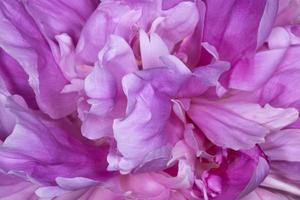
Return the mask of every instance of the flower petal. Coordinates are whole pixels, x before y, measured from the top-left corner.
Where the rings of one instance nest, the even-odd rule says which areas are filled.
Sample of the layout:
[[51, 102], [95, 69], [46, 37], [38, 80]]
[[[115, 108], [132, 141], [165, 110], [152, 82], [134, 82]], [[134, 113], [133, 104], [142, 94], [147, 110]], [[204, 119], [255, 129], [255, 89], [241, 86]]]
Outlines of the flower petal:
[[[0, 35], [0, 47], [20, 64], [29, 77], [29, 84], [33, 89], [37, 103], [40, 109], [54, 118], [59, 118], [71, 113], [75, 110], [75, 94], [60, 94], [61, 91], [67, 82], [56, 64], [46, 43], [31, 17], [26, 12], [20, 1], [9, 1], [5, 0], [0, 2], [0, 15], [2, 19], [0, 23], [1, 28]], [[14, 16], [19, 16], [19, 18], [13, 17]], [[23, 20], [19, 20], [21, 17]]]
[[191, 118], [210, 140], [218, 146], [230, 148], [237, 150], [243, 148], [248, 148], [253, 147], [256, 143], [260, 143], [264, 142], [264, 137], [272, 130], [281, 128], [295, 121], [298, 116], [298, 112], [294, 109], [278, 109], [267, 106], [263, 108], [256, 104], [234, 102], [234, 103], [211, 102], [199, 99], [192, 102], [188, 114]]
[[76, 177], [80, 176], [97, 180], [103, 178], [108, 174], [105, 173], [106, 165], [105, 156], [107, 152], [107, 147], [103, 146], [97, 147], [81, 138], [75, 128], [68, 119], [54, 121], [48, 117], [39, 113], [35, 113], [17, 103], [10, 97], [6, 97], [6, 103], [10, 111], [15, 117], [17, 122], [12, 132], [5, 140], [0, 149], [0, 168], [7, 172], [9, 171], [20, 172], [23, 177], [31, 177], [41, 183], [48, 184], [55, 184], [55, 177]]
[[204, 32], [204, 36], [203, 40], [207, 42], [216, 47], [220, 55], [221, 59], [229, 60], [229, 61], [237, 59], [237, 56], [251, 54], [256, 50], [257, 42], [257, 34], [259, 29], [259, 25], [265, 9], [266, 0], [260, 1], [251, 1], [245, 0], [241, 1], [229, 0], [231, 1], [216, 0], [209, 0], [205, 2], [207, 6]]

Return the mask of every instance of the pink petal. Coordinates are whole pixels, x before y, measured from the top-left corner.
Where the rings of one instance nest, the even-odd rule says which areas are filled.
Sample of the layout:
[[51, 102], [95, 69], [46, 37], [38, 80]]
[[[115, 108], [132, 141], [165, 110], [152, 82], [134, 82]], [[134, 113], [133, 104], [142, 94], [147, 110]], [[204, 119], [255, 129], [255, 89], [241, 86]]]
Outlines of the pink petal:
[[160, 59], [161, 56], [165, 56], [170, 54], [168, 48], [161, 38], [156, 34], [152, 33], [149, 38], [147, 34], [142, 30], [141, 30], [139, 35], [140, 39], [140, 43], [141, 57], [144, 70], [145, 69], [153, 67], [159, 67], [163, 66], [162, 62]]
[[257, 43], [257, 36], [259, 28], [259, 25], [263, 15], [266, 3], [266, 1], [249, 1], [245, 0], [236, 2], [232, 0], [228, 1], [218, 1], [210, 0], [206, 2], [207, 7], [204, 32], [204, 36], [203, 40], [211, 44], [216, 47], [220, 55], [220, 59], [231, 60], [235, 60], [237, 56], [244, 55], [253, 54], [256, 49]]
[[166, 43], [170, 49], [172, 49], [176, 43], [180, 42], [193, 33], [198, 21], [198, 12], [197, 7], [195, 3], [186, 1], [187, 2], [181, 2], [179, 3], [175, 6], [167, 10], [162, 13], [162, 19], [155, 30], [155, 31]]
[[37, 185], [22, 179], [16, 176], [12, 175], [2, 174], [1, 172], [0, 177], [0, 198], [3, 200], [8, 200], [23, 199], [34, 200], [38, 200], [38, 197], [34, 194], [35, 190], [40, 186]]
[[[258, 185], [263, 179], [266, 175], [268, 171], [268, 167], [262, 167], [260, 170], [259, 164], [259, 160], [263, 159], [260, 155], [260, 151], [256, 148], [245, 151], [233, 152], [229, 152], [229, 155], [232, 154], [231, 156], [230, 162], [225, 158], [226, 161], [221, 163], [219, 167], [215, 169], [214, 168], [208, 171], [202, 175], [204, 181], [206, 185], [208, 193], [211, 197], [211, 199], [221, 200], [222, 199], [238, 199], [243, 190], [246, 191], [250, 184], [255, 184], [249, 187], [254, 187]], [[257, 179], [257, 182], [254, 180]]]
[[[264, 109], [257, 104], [241, 103], [234, 102], [236, 103], [209, 102], [200, 99], [193, 102], [189, 109], [188, 114], [191, 118], [210, 140], [218, 146], [230, 148], [237, 150], [237, 149], [253, 147], [256, 143], [260, 143], [264, 142], [264, 138], [271, 130], [280, 128], [288, 125], [296, 120], [298, 115], [297, 111], [293, 109], [278, 109], [267, 106]], [[279, 122], [280, 123], [279, 127], [277, 127]], [[281, 116], [287, 116], [287, 118], [283, 117]]]
[[54, 37], [62, 33], [66, 33], [76, 40], [78, 39], [81, 29], [87, 19], [93, 11], [97, 6], [97, 0], [82, 0], [76, 1], [69, 0], [65, 1], [57, 0], [59, 1], [49, 0], [22, 0], [25, 7], [28, 12], [33, 18], [46, 38], [50, 40], [54, 40]]
[[[0, 45], [6, 53], [16, 60], [28, 75], [29, 77], [29, 84], [33, 89], [37, 103], [40, 109], [54, 118], [59, 118], [71, 113], [75, 110], [75, 94], [62, 94], [60, 93], [64, 86], [67, 82], [60, 71], [54, 60], [46, 43], [31, 17], [26, 12], [20, 2], [16, 1], [3, 1], [0, 3], [1, 11], [1, 18], [6, 19], [1, 21]], [[22, 23], [16, 18], [11, 16], [19, 16], [19, 18], [23, 18]]]
[[97, 147], [89, 143], [79, 136], [77, 131], [68, 119], [54, 121], [39, 113], [35, 113], [13, 101], [12, 97], [7, 97], [6, 102], [10, 112], [14, 114], [17, 122], [12, 132], [5, 140], [0, 149], [0, 166], [2, 170], [7, 171], [21, 172], [22, 176], [27, 177], [31, 177], [44, 184], [55, 184], [55, 177], [77, 177], [79, 176], [94, 179], [101, 179], [106, 177], [106, 166], [105, 156], [107, 152], [105, 145], [101, 147]]
[[247, 58], [240, 59], [237, 63], [233, 68], [230, 79], [229, 87], [236, 89], [242, 90], [251, 91], [261, 88], [268, 80], [272, 78], [273, 75], [279, 67], [280, 63], [284, 57], [286, 49], [276, 49], [274, 50], [263, 51], [258, 53], [251, 59]]

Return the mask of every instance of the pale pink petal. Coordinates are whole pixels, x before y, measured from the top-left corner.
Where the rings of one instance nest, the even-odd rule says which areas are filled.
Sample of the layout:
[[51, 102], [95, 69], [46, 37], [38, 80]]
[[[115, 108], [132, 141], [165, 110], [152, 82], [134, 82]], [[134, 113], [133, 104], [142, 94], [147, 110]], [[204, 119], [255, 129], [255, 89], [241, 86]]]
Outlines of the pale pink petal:
[[294, 109], [278, 109], [267, 106], [263, 108], [257, 104], [244, 103], [240, 102], [239, 105], [237, 102], [233, 103], [211, 102], [200, 99], [192, 102], [188, 114], [191, 118], [210, 140], [218, 146], [230, 148], [237, 150], [243, 148], [249, 148], [254, 146], [255, 144], [264, 142], [264, 137], [272, 130], [281, 128], [295, 121], [298, 116], [298, 112]]
[[284, 193], [281, 193], [275, 190], [274, 191], [263, 188], [258, 188], [251, 193], [245, 197], [244, 197], [240, 200], [296, 200], [297, 198], [298, 197], [293, 197]]
[[167, 10], [162, 13], [162, 18], [159, 23], [156, 27], [155, 31], [164, 41], [168, 46], [171, 49], [179, 42], [183, 40], [187, 37], [193, 34], [194, 30], [196, 27], [198, 20], [198, 12], [196, 4], [193, 2], [184, 1], [179, 3], [175, 6]]
[[139, 34], [140, 41], [140, 45], [141, 57], [144, 70], [145, 69], [153, 67], [159, 67], [163, 66], [162, 62], [160, 58], [162, 56], [164, 56], [169, 55], [169, 51], [167, 46], [166, 45], [163, 41], [157, 34], [153, 33], [148, 37], [147, 33], [145, 33], [142, 29]]

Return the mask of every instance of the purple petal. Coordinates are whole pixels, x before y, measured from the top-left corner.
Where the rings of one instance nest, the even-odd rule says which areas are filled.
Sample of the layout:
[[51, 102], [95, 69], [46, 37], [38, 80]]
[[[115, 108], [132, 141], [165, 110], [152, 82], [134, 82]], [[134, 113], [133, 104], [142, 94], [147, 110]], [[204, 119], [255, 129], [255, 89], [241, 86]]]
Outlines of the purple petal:
[[34, 193], [35, 191], [39, 186], [30, 182], [24, 180], [16, 176], [12, 175], [8, 175], [0, 173], [0, 198], [4, 200], [26, 199], [31, 200], [38, 200], [38, 198]]
[[22, 0], [25, 7], [28, 12], [33, 18], [43, 34], [48, 39], [53, 41], [55, 36], [62, 33], [66, 33], [72, 37], [76, 41], [77, 41], [81, 30], [85, 22], [90, 15], [97, 6], [97, 0], [79, 0], [75, 1], [69, 0], [65, 1], [59, 0]]
[[260, 143], [264, 142], [264, 137], [272, 130], [281, 128], [288, 125], [296, 120], [298, 116], [298, 112], [294, 109], [278, 109], [267, 106], [263, 108], [257, 104], [241, 103], [232, 103], [210, 102], [199, 99], [193, 102], [189, 109], [188, 114], [191, 118], [212, 142], [219, 146], [235, 149], [248, 148], [253, 147], [256, 143]]
[[[59, 118], [71, 113], [75, 110], [75, 94], [62, 94], [60, 93], [64, 86], [67, 82], [57, 66], [45, 41], [41, 35], [34, 22], [26, 12], [22, 4], [17, 1], [1, 1], [0, 6], [1, 10], [0, 14], [3, 19], [1, 22], [0, 43], [1, 48], [20, 64], [29, 77], [29, 85], [33, 88], [38, 106], [46, 113], [55, 118]], [[18, 16], [23, 19], [22, 22], [13, 16]]]
[[79, 176], [94, 179], [98, 179], [105, 178], [107, 174], [105, 173], [106, 165], [105, 156], [108, 149], [104, 146], [97, 147], [81, 138], [74, 126], [67, 119], [54, 121], [43, 115], [38, 113], [34, 113], [15, 102], [10, 96], [5, 99], [9, 109], [15, 116], [17, 122], [12, 132], [5, 140], [0, 149], [0, 155], [1, 159], [0, 164], [1, 170], [8, 171], [20, 172], [24, 177], [29, 176], [44, 184], [55, 184], [55, 177], [77, 177]]
[[260, 1], [251, 1], [245, 0], [239, 1], [229, 0], [231, 1], [216, 0], [208, 0], [206, 3], [207, 6], [205, 22], [204, 35], [203, 41], [207, 42], [216, 47], [220, 55], [221, 59], [229, 60], [233, 60], [237, 59], [237, 56], [244, 55], [253, 54], [256, 49], [257, 43], [257, 36], [259, 28], [259, 25], [263, 15], [266, 3], [266, 0]]

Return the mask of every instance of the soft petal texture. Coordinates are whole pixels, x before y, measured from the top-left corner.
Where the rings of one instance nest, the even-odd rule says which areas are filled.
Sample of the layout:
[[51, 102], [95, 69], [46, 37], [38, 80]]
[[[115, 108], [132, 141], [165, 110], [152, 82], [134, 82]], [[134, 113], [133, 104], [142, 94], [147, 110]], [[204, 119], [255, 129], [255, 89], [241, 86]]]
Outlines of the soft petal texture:
[[[294, 187], [300, 186], [300, 178], [299, 174], [300, 168], [300, 161], [299, 156], [294, 156], [299, 154], [299, 139], [300, 135], [299, 129], [286, 129], [269, 135], [266, 139], [266, 143], [262, 145], [262, 148], [268, 157], [271, 163], [271, 173], [279, 177], [283, 177], [283, 180], [289, 180], [289, 184], [295, 185]], [[298, 196], [300, 193], [299, 189]]]
[[[136, 96], [131, 95], [131, 98], [135, 98], [135, 102], [129, 99], [129, 103], [134, 104], [127, 109], [129, 114], [124, 120], [115, 120], [113, 125], [114, 135], [117, 141], [119, 151], [128, 159], [123, 161], [124, 163], [128, 160], [134, 160], [132, 164], [128, 165], [137, 165], [148, 154], [154, 153], [155, 150], [168, 144], [168, 137], [167, 133], [164, 133], [165, 125], [166, 124], [171, 112], [171, 104], [166, 95], [155, 91], [153, 87], [149, 84], [138, 90]], [[169, 158], [167, 156], [161, 166], [156, 167], [163, 167]], [[137, 147], [140, 151], [134, 151]], [[155, 112], [156, 109], [160, 112]], [[130, 170], [125, 168], [125, 171]]]
[[289, 24], [295, 24], [299, 23], [300, 19], [299, 8], [300, 10], [300, 5], [299, 1], [295, 0], [280, 0], [279, 3], [279, 13], [278, 13], [275, 25], [279, 25], [281, 26]]
[[[121, 178], [120, 183], [121, 181], [121, 186], [124, 191], [130, 191], [128, 197], [129, 198], [133, 198], [142, 199], [146, 198], [158, 200], [172, 199], [177, 200], [191, 199], [192, 200], [198, 199], [189, 192], [183, 187], [180, 188], [180, 182], [183, 180], [179, 177], [170, 177], [163, 173], [146, 173], [142, 174], [132, 175], [127, 175]], [[144, 185], [139, 184], [142, 179]]]
[[286, 49], [277, 49], [273, 50], [263, 51], [258, 53], [251, 59], [248, 58], [240, 59], [234, 67], [231, 75], [231, 79], [229, 87], [236, 89], [242, 90], [251, 91], [261, 88], [273, 75], [276, 71], [285, 54]]
[[245, 197], [241, 199], [244, 200], [295, 200], [298, 198], [288, 195], [284, 193], [280, 193], [277, 191], [270, 191], [266, 189], [262, 188], [259, 188], [257, 189]]
[[200, 59], [201, 55], [201, 45], [203, 34], [206, 6], [204, 2], [202, 1], [195, 1], [199, 18], [198, 22], [195, 29], [193, 33], [187, 37], [181, 42], [180, 47], [177, 53], [177, 56], [184, 60], [187, 64], [188, 66], [193, 67], [197, 67], [199, 64]]
[[278, 8], [279, 0], [267, 0], [266, 3], [264, 12], [261, 20], [259, 25], [257, 43], [257, 47], [259, 48], [264, 42], [270, 33], [270, 32], [275, 21], [278, 10]]
[[261, 156], [258, 161], [256, 169], [247, 185], [244, 189], [239, 195], [239, 197], [243, 197], [248, 194], [254, 190], [261, 184], [268, 174], [269, 173], [269, 169], [270, 167], [268, 162], [267, 159]]
[[112, 126], [113, 120], [120, 117], [124, 114], [126, 101], [122, 90], [121, 81], [123, 76], [138, 69], [133, 53], [125, 40], [118, 36], [112, 35], [103, 49], [99, 54], [99, 60], [90, 74], [85, 78], [84, 85], [85, 93], [89, 98], [87, 101], [90, 106], [89, 112], [82, 118], [83, 124], [82, 129], [83, 135], [90, 139], [97, 139], [106, 136], [112, 137], [113, 133]]
[[[155, 68], [139, 72], [125, 76], [123, 80], [123, 89], [127, 97], [127, 105], [126, 112], [127, 116], [123, 119], [116, 119], [113, 126], [114, 136], [116, 139], [118, 149], [125, 159], [120, 161], [127, 165], [128, 169], [123, 171], [128, 171], [142, 161], [146, 155], [157, 154], [156, 150], [165, 152], [168, 146], [176, 142], [176, 134], [172, 134], [171, 128], [168, 124], [171, 116], [171, 98], [196, 96], [201, 94], [206, 91], [209, 87], [217, 84], [217, 79], [228, 67], [226, 63], [217, 63], [197, 69], [192, 73], [178, 60], [171, 56], [162, 59], [167, 66], [159, 68]], [[168, 159], [168, 155], [161, 164], [165, 165]], [[134, 151], [138, 148], [140, 151]], [[152, 160], [156, 157], [155, 155]]]
[[0, 92], [0, 115], [0, 140], [4, 141], [4, 139], [13, 131], [15, 124], [16, 126], [16, 121], [15, 117], [10, 111], [7, 107], [7, 103], [5, 95], [4, 97]]
[[73, 1], [49, 0], [22, 0], [25, 7], [28, 12], [33, 18], [41, 30], [44, 35], [50, 40], [54, 40], [54, 37], [62, 33], [66, 33], [76, 40], [78, 39], [81, 29], [85, 22], [89, 16], [97, 6], [97, 0], [91, 0], [83, 1], [81, 0], [77, 1]]
[[[60, 71], [54, 60], [50, 50], [31, 17], [26, 12], [22, 4], [18, 1], [12, 0], [14, 1], [1, 1], [0, 5], [1, 11], [0, 15], [3, 20], [1, 20], [0, 45], [3, 50], [18, 62], [29, 76], [29, 84], [33, 89], [37, 103], [40, 109], [54, 118], [59, 118], [71, 113], [75, 110], [75, 94], [62, 94], [60, 93], [64, 86], [67, 82]], [[18, 18], [12, 17], [16, 15], [20, 17]], [[18, 20], [22, 18], [22, 22]]]
[[[95, 179], [104, 178], [108, 175], [104, 171], [106, 167], [106, 163], [102, 156], [105, 156], [105, 147], [98, 147], [94, 146], [78, 136], [76, 130], [67, 119], [59, 121], [53, 121], [45, 116], [33, 112], [13, 101], [12, 97], [6, 97], [6, 103], [10, 110], [15, 116], [17, 122], [11, 134], [5, 140], [0, 149], [0, 168], [6, 172], [13, 171], [22, 175], [31, 177], [39, 182], [46, 184], [55, 184], [55, 178], [59, 176], [64, 177], [85, 177]], [[99, 160], [95, 157], [99, 156]]]
[[[278, 176], [270, 174], [270, 176], [269, 174], [261, 185], [268, 188], [278, 190], [282, 192], [285, 192], [289, 194], [294, 195], [297, 197], [299, 197], [300, 193], [299, 184], [296, 184], [287, 179], [282, 178]], [[285, 170], [288, 169], [286, 166]], [[294, 175], [290, 174], [291, 177]]]
[[4, 80], [5, 86], [9, 92], [8, 93], [21, 95], [26, 101], [30, 107], [35, 108], [37, 108], [34, 93], [28, 82], [28, 76], [19, 64], [10, 56], [1, 49], [0, 52], [1, 63], [0, 64], [0, 78]]
[[38, 200], [39, 198], [35, 195], [35, 191], [39, 186], [28, 181], [24, 181], [24, 180], [13, 175], [9, 175], [0, 173], [0, 198], [3, 200], [12, 200], [19, 199], [34, 200]]
[[[237, 152], [228, 152], [228, 157], [225, 162], [221, 162], [217, 168], [213, 168], [209, 170], [202, 175], [202, 178], [206, 186], [206, 190], [211, 199], [237, 199], [242, 191], [250, 185], [248, 184], [253, 184], [252, 177], [252, 173], [255, 172], [257, 176], [253, 179], [258, 179], [262, 180], [266, 175], [268, 171], [268, 167], [258, 168], [260, 159], [265, 159], [260, 156], [261, 154], [259, 149], [256, 147], [250, 150]], [[257, 169], [262, 176], [256, 173]], [[260, 182], [259, 180], [255, 185], [259, 184]], [[243, 171], [237, 170], [243, 168]]]
[[300, 35], [299, 0], [94, 0], [1, 0], [0, 6], [0, 199], [43, 199], [120, 200], [124, 199], [155, 200], [229, 200], [296, 199], [300, 196], [299, 155], [299, 79]]
[[155, 32], [163, 39], [170, 48], [173, 48], [175, 44], [181, 41], [188, 36], [192, 34], [195, 28], [198, 21], [198, 12], [196, 4], [194, 2], [184, 1], [185, 2], [180, 2], [176, 5], [168, 10], [164, 11], [161, 18], [157, 18], [156, 20], [159, 20], [158, 24], [155, 24], [156, 28], [155, 27]]
[[117, 195], [111, 191], [107, 189], [100, 187], [89, 187], [91, 188], [86, 188], [70, 192], [65, 193], [53, 199], [58, 200], [68, 200], [72, 199], [81, 200], [99, 200], [97, 199], [106, 200], [122, 200], [123, 198], [123, 196]]
[[[90, 17], [83, 28], [80, 36], [79, 41], [76, 47], [76, 51], [78, 54], [78, 58], [80, 62], [84, 62], [90, 64], [96, 61], [97, 55], [99, 51], [105, 44], [110, 34], [116, 34], [121, 36], [128, 40], [131, 40], [136, 30], [134, 30], [133, 24], [137, 22], [141, 16], [141, 11], [138, 9], [130, 9], [129, 6], [122, 4], [118, 1], [106, 1], [101, 3], [98, 7]], [[94, 40], [90, 40], [91, 37]]]
[[300, 139], [300, 130], [294, 129], [286, 129], [269, 135], [266, 139], [267, 140], [265, 144], [261, 144], [264, 151], [271, 161], [274, 160], [279, 161], [281, 160], [293, 162], [294, 161], [299, 162], [300, 160], [300, 159], [294, 156], [299, 154], [297, 146], [299, 146]]
[[[220, 58], [228, 60], [235, 60], [237, 56], [244, 55], [253, 54], [256, 49], [257, 43], [257, 36], [260, 22], [262, 18], [267, 1], [251, 1], [247, 0], [237, 1], [233, 0], [227, 1], [219, 0], [215, 1], [213, 0], [206, 1], [206, 5], [207, 3], [205, 26], [204, 31], [204, 36], [203, 40], [215, 46], [219, 52]], [[247, 21], [247, 23], [243, 22]]]
[[[297, 119], [299, 113], [294, 109], [278, 109], [267, 106], [263, 108], [256, 104], [242, 103], [241, 101], [239, 104], [227, 102], [211, 102], [200, 99], [192, 102], [188, 114], [191, 118], [212, 142], [218, 145], [218, 146], [230, 148], [237, 150], [243, 148], [249, 148], [254, 146], [255, 144], [264, 142], [264, 137], [273, 129], [277, 129], [289, 125]], [[279, 123], [282, 124], [277, 127]], [[288, 116], [283, 118], [282, 116]]]
[[288, 107], [286, 106], [299, 108], [299, 95], [298, 87], [294, 87], [299, 84], [299, 61], [297, 61], [299, 54], [299, 47], [295, 46], [288, 49], [285, 58], [281, 63], [280, 67], [277, 73], [268, 81], [264, 87], [261, 95], [261, 99], [263, 103], [268, 102], [273, 106]]
[[169, 55], [169, 50], [165, 43], [162, 40], [157, 34], [153, 33], [148, 37], [146, 33], [144, 31], [140, 31], [139, 35], [140, 39], [140, 44], [141, 58], [143, 62], [143, 68], [145, 69], [153, 67], [161, 67], [163, 64], [160, 58], [163, 56]]

